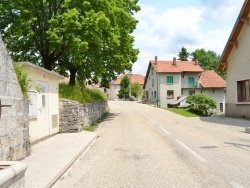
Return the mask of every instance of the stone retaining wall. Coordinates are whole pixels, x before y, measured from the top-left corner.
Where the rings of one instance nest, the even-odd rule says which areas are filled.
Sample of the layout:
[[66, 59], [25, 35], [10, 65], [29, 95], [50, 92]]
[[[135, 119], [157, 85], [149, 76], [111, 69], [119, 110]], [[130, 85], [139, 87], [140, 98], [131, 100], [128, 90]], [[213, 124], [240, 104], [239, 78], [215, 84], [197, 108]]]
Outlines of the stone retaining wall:
[[94, 101], [93, 103], [87, 104], [81, 104], [77, 102], [68, 100], [66, 99], [60, 99], [59, 106], [59, 120], [60, 132], [64, 133], [67, 132], [79, 132], [83, 130], [86, 126], [92, 125], [100, 119], [102, 115], [106, 112], [108, 108], [107, 101]]

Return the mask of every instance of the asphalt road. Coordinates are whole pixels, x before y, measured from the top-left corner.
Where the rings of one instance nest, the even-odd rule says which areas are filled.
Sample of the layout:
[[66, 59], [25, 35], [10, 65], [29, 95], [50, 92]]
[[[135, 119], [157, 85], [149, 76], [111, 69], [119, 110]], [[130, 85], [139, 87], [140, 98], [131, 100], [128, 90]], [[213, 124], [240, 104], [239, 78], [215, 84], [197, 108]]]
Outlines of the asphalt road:
[[73, 187], [82, 188], [126, 187], [141, 187], [145, 188], [178, 187], [209, 187], [230, 187], [237, 188], [250, 187], [250, 134], [244, 133], [244, 127], [250, 126], [250, 121], [223, 117], [193, 118], [187, 118], [170, 112], [165, 110], [133, 102], [109, 101], [110, 112], [110, 116], [102, 123], [96, 131], [99, 135], [98, 139], [75, 163], [54, 186], [54, 188], [69, 188]]

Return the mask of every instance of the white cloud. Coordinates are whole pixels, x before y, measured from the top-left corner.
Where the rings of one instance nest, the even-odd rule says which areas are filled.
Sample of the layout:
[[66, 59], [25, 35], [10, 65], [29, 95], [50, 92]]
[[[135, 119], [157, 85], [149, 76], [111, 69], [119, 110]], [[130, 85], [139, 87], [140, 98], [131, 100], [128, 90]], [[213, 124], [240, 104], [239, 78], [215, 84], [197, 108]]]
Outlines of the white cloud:
[[133, 72], [145, 75], [148, 66], [149, 60], [153, 59], [156, 54], [160, 60], [172, 60], [172, 58], [178, 54], [182, 46], [186, 47], [189, 52], [191, 52], [198, 48], [204, 48], [207, 50], [212, 50], [219, 54], [221, 54], [239, 12], [242, 4], [239, 5], [239, 2], [244, 0], [222, 0], [218, 2], [218, 0], [201, 0], [202, 6], [197, 7], [193, 6], [185, 7], [180, 7], [169, 9], [163, 9], [163, 11], [156, 10], [153, 6], [141, 6], [141, 11], [135, 16], [139, 21], [137, 28], [134, 34], [135, 38], [135, 47], [140, 49], [138, 60], [133, 67]]

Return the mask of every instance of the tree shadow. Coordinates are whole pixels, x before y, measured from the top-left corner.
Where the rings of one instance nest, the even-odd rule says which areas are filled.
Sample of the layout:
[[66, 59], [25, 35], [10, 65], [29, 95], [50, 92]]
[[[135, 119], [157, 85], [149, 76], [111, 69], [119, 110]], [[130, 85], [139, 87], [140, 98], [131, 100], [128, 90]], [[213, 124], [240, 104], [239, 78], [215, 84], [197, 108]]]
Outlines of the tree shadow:
[[212, 116], [210, 117], [200, 117], [200, 120], [206, 122], [214, 123], [228, 126], [245, 127], [250, 127], [250, 120], [248, 119], [243, 119], [230, 117], [222, 116]]
[[115, 118], [121, 115], [121, 113], [109, 113], [107, 117], [103, 120], [103, 122], [108, 121], [114, 120]]

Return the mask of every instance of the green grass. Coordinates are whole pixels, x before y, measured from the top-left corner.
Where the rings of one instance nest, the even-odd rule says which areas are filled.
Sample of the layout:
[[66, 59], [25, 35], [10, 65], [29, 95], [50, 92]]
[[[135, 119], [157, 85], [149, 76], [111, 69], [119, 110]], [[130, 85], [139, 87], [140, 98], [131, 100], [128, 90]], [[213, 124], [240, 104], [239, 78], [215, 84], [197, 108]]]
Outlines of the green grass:
[[59, 97], [79, 102], [80, 103], [87, 104], [85, 103], [90, 103], [96, 100], [107, 100], [107, 96], [103, 93], [100, 91], [96, 89], [89, 89], [81, 86], [75, 85], [76, 86], [71, 86], [67, 84], [63, 83], [62, 83], [60, 84], [59, 85]]
[[200, 116], [191, 111], [187, 109], [180, 109], [170, 108], [165, 109], [167, 110], [177, 114], [187, 117], [200, 117]]
[[102, 116], [98, 121], [97, 123], [96, 121], [96, 123], [85, 128], [84, 130], [92, 132], [96, 130], [96, 129], [103, 120], [105, 120], [109, 113], [110, 112], [105, 112]]

